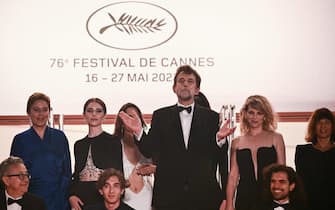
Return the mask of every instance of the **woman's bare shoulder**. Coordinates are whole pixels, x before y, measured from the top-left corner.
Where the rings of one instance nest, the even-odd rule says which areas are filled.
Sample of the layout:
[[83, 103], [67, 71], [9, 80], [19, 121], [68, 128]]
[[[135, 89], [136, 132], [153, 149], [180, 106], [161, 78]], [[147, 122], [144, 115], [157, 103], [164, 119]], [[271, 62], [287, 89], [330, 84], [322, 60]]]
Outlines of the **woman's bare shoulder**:
[[273, 134], [274, 139], [281, 140], [283, 140], [283, 137], [281, 133], [277, 132], [272, 132]]
[[284, 141], [283, 138], [282, 134], [278, 132], [270, 132], [271, 138], [273, 142], [274, 145], [283, 144]]

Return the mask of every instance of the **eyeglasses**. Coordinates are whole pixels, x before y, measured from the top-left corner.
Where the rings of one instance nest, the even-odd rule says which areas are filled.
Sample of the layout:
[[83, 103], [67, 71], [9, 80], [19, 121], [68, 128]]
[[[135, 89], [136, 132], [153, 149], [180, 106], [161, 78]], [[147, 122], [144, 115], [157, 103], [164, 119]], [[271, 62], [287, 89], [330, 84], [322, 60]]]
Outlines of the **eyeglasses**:
[[26, 178], [31, 179], [31, 175], [28, 173], [18, 173], [20, 174], [15, 174], [5, 175], [8, 177], [17, 177], [21, 180], [24, 180]]
[[95, 112], [100, 114], [101, 113], [105, 111], [102, 109], [97, 109], [89, 108], [85, 110], [87, 111], [85, 112], [90, 113], [94, 113]]

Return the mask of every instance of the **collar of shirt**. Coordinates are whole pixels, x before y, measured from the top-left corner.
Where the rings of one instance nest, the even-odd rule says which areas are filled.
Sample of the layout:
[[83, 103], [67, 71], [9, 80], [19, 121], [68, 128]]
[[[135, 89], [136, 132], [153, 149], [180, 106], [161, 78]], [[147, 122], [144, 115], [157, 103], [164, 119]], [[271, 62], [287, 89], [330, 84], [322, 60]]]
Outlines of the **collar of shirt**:
[[273, 200], [274, 203], [283, 204], [288, 204], [289, 202], [289, 200], [285, 200], [287, 201], [281, 203], [275, 200]]
[[[10, 205], [7, 205], [7, 210], [21, 210], [22, 208], [19, 204], [15, 203], [14, 203]], [[6, 200], [7, 203], [8, 198], [11, 198], [15, 200], [20, 199], [24, 196], [21, 196], [17, 198], [15, 198], [11, 196], [7, 193], [7, 190], [5, 190]]]
[[[185, 110], [181, 112], [179, 112], [180, 119], [183, 133], [183, 137], [186, 150], [188, 147], [188, 143], [191, 126], [192, 119], [194, 110], [194, 103], [193, 103], [189, 105], [187, 105], [192, 107], [192, 109], [191, 113], [189, 113]], [[177, 106], [185, 106], [179, 103], [177, 103]]]
[[[281, 204], [281, 205], [285, 204], [289, 204], [289, 200], [286, 201], [282, 203], [277, 202], [279, 201], [273, 200], [274, 203]], [[276, 210], [284, 210], [286, 209], [280, 206], [277, 207], [273, 209]]]
[[181, 113], [189, 114], [193, 115], [194, 109], [194, 105], [195, 105], [193, 101], [193, 103], [186, 106], [182, 104], [181, 105], [178, 101], [177, 104], [177, 106], [186, 107], [190, 107], [188, 106], [192, 107], [191, 113], [187, 113], [187, 111], [185, 110], [179, 113]]

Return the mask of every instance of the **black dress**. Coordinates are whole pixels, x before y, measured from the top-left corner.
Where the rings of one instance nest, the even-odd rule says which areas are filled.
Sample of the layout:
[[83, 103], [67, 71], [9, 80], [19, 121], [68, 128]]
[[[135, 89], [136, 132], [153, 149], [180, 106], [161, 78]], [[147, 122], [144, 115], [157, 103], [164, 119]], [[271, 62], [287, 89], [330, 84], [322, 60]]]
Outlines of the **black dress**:
[[317, 149], [311, 144], [307, 144], [305, 145], [297, 145], [295, 155], [295, 160], [296, 170], [303, 182], [307, 196], [308, 201], [310, 206], [312, 210], [335, 210], [335, 147], [327, 151], [323, 152]]
[[118, 170], [123, 171], [122, 157], [122, 148], [121, 144], [120, 139], [106, 132], [102, 132], [101, 134], [97, 136], [92, 138], [86, 137], [80, 140], [76, 141], [74, 146], [75, 164], [75, 168], [72, 180], [70, 187], [70, 196], [75, 195], [79, 197], [85, 204], [85, 205], [94, 204], [102, 200], [102, 196], [98, 192], [95, 181], [80, 181], [79, 175], [82, 170], [85, 166], [87, 159], [89, 149], [91, 146], [91, 153], [94, 165], [100, 169], [114, 168]]
[[261, 190], [262, 176], [263, 169], [267, 166], [273, 163], [277, 163], [277, 156], [276, 151], [274, 146], [270, 147], [262, 147], [258, 148], [257, 155], [257, 166], [258, 164], [257, 173], [257, 180], [254, 172], [254, 167], [252, 159], [251, 150], [247, 148], [243, 149], [239, 149], [236, 151], [236, 155], [240, 176], [239, 184], [238, 184], [235, 204], [236, 210], [249, 210], [257, 199], [259, 198]]

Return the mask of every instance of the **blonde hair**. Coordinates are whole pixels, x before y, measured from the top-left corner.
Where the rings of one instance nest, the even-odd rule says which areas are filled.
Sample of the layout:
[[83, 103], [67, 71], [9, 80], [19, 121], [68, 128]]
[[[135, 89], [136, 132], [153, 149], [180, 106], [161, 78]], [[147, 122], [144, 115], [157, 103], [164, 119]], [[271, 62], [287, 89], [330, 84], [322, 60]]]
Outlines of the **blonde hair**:
[[264, 119], [263, 123], [262, 128], [267, 131], [275, 131], [277, 127], [277, 117], [276, 113], [274, 113], [273, 109], [270, 103], [266, 97], [259, 95], [252, 95], [247, 98], [240, 112], [240, 129], [242, 134], [246, 133], [250, 130], [250, 126], [247, 120], [246, 114], [247, 115], [248, 108], [253, 108], [263, 113], [264, 115]]

